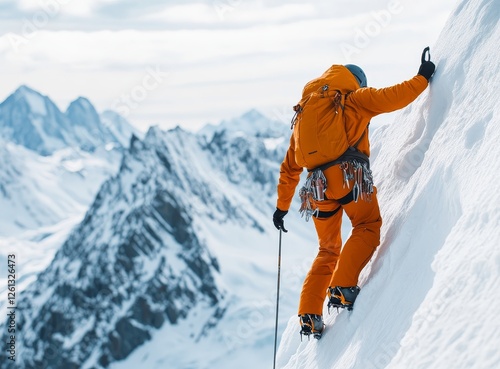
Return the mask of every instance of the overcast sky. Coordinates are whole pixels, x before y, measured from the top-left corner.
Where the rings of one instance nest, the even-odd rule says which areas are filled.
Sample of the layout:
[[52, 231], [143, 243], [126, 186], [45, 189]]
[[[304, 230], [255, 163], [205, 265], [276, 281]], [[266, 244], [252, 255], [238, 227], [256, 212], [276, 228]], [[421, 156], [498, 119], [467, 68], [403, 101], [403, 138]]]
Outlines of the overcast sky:
[[23, 83], [49, 97], [64, 111], [71, 100], [84, 95], [101, 111], [108, 109], [116, 110], [141, 129], [154, 124], [166, 129], [178, 125], [194, 130], [209, 122], [215, 123], [239, 115], [254, 107], [271, 117], [285, 121], [292, 117], [291, 107], [299, 100], [303, 84], [320, 74], [332, 64], [355, 63], [366, 71], [369, 86], [384, 87], [412, 77], [417, 72], [423, 47], [433, 45], [458, 0], [365, 0], [321, 0], [315, 1], [247, 0], [171, 1], [145, 0], [0, 0], [0, 102]]

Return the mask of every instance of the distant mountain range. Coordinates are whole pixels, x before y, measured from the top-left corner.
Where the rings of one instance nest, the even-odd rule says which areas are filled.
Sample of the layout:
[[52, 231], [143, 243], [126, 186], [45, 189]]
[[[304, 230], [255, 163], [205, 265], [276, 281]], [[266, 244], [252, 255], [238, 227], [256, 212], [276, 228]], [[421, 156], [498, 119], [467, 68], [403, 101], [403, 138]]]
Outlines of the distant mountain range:
[[123, 146], [129, 139], [132, 133], [138, 132], [127, 121], [112, 113], [105, 113], [102, 118], [91, 103], [86, 98], [80, 97], [71, 103], [64, 114], [48, 97], [26, 86], [21, 86], [0, 105], [0, 136], [5, 140], [25, 147], [42, 155], [49, 155], [60, 149], [68, 147], [79, 148], [84, 151], [91, 152], [108, 143], [115, 143]]
[[[273, 288], [273, 263], [263, 256], [269, 254], [268, 238], [276, 233], [270, 220], [275, 204], [275, 192], [279, 166], [287, 146], [290, 132], [288, 125], [270, 120], [255, 110], [215, 126], [209, 126], [195, 134], [179, 128], [166, 131], [151, 127], [143, 139], [133, 134], [127, 123], [115, 113], [98, 114], [87, 99], [79, 98], [62, 114], [48, 98], [26, 87], [21, 87], [0, 106], [0, 132], [5, 143], [4, 158], [8, 155], [12, 173], [23, 172], [16, 160], [44, 162], [48, 165], [34, 176], [17, 173], [31, 193], [37, 177], [52, 173], [51, 182], [64, 172], [72, 185], [61, 191], [62, 195], [42, 190], [50, 202], [60, 203], [58, 198], [77, 194], [87, 188], [84, 180], [75, 186], [73, 175], [89, 176], [85, 163], [98, 156], [105, 161], [109, 152], [120, 153], [110, 161], [114, 169], [101, 186], [81, 222], [69, 234], [50, 264], [22, 294], [17, 313], [19, 319], [16, 368], [107, 368], [118, 364], [136, 368], [134, 352], [147, 350], [148, 368], [163, 367], [160, 362], [170, 362], [177, 368], [234, 368], [234, 354], [243, 351], [262, 353], [262, 341], [271, 342], [273, 316], [266, 314], [263, 325], [252, 327], [252, 337], [243, 339], [239, 328], [250, 307], [263, 302], [269, 287]], [[21, 202], [27, 197], [30, 211], [18, 212], [20, 223], [47, 211], [37, 206], [26, 190], [12, 202]], [[247, 280], [268, 276], [257, 284]], [[111, 143], [121, 150], [102, 149]], [[165, 348], [158, 351], [149, 348], [160, 344]], [[1, 362], [0, 368], [9, 368], [9, 362]], [[205, 351], [196, 352], [196, 347], [205, 347]], [[10, 175], [16, 184], [21, 180]]]
[[0, 236], [15, 235], [19, 236], [21, 232], [55, 224], [73, 214], [82, 212], [90, 205], [103, 181], [116, 172], [123, 152], [128, 147], [132, 135], [141, 135], [131, 124], [115, 112], [107, 111], [100, 115], [89, 101], [81, 97], [71, 103], [65, 114], [47, 97], [25, 86], [21, 86], [0, 105], [0, 161], [2, 168], [0, 175]]

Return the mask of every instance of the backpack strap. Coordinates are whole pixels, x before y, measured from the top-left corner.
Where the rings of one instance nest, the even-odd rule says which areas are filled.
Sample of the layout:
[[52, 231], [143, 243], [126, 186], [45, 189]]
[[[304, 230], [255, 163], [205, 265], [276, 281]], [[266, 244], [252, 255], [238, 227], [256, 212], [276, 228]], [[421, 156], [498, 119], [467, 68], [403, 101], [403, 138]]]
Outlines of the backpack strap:
[[358, 140], [352, 147], [355, 149], [357, 149], [358, 146], [364, 137], [366, 132], [366, 129], [365, 129], [362, 134]]
[[[355, 148], [356, 147], [352, 146], [347, 149], [345, 153], [338, 158], [332, 161], [326, 163], [318, 167], [312, 169], [308, 169], [308, 172], [311, 172], [317, 169], [324, 171], [329, 168], [337, 164], [340, 164], [346, 161], [357, 160], [365, 163], [369, 169], [369, 157]], [[356, 143], [357, 145], [361, 139]]]

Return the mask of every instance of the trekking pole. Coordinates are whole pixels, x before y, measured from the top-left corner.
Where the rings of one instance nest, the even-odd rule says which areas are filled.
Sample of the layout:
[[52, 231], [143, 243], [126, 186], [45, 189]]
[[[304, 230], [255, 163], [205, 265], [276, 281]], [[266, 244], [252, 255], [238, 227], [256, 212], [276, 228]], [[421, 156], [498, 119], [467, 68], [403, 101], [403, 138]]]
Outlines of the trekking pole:
[[277, 342], [278, 328], [278, 321], [279, 303], [280, 281], [281, 258], [282, 231], [280, 228], [279, 235], [279, 239], [278, 260], [278, 266], [277, 287], [277, 291], [276, 312], [275, 330], [274, 351], [274, 358], [273, 369], [277, 368], [276, 367]]

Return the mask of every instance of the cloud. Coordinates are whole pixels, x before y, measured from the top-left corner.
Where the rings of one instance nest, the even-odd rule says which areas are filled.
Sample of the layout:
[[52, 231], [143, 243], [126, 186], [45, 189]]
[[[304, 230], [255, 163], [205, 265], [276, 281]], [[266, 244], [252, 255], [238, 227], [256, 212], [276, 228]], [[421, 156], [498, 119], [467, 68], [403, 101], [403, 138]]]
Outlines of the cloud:
[[85, 95], [102, 110], [112, 107], [121, 96], [139, 90], [150, 68], [159, 68], [170, 75], [130, 110], [130, 120], [143, 125], [158, 123], [165, 127], [180, 123], [193, 127], [241, 113], [250, 108], [285, 111], [295, 103], [304, 83], [320, 74], [331, 64], [352, 62], [363, 66], [371, 84], [380, 87], [411, 77], [418, 67], [420, 50], [435, 40], [455, 0], [413, 2], [392, 0], [388, 1], [357, 2], [320, 0], [316, 2], [239, 0], [187, 1], [104, 1], [90, 0], [81, 8], [65, 8], [38, 25], [33, 22], [33, 15], [43, 10], [34, 6], [37, 1], [24, 2], [15, 9], [11, 3], [0, 2], [0, 8], [8, 6], [14, 16], [0, 23], [0, 29], [7, 31], [0, 38], [0, 68], [6, 72], [0, 95], [6, 96], [22, 83], [32, 86], [63, 105], [78, 96]]
[[92, 15], [96, 9], [110, 3], [115, 3], [120, 0], [87, 0], [83, 1], [73, 0], [17, 0], [18, 9], [26, 13], [40, 11], [52, 12], [56, 11], [62, 14], [77, 15], [75, 16], [87, 17]]
[[275, 6], [263, 6], [262, 4], [239, 1], [215, 0], [210, 4], [196, 3], [168, 6], [163, 11], [152, 14], [147, 18], [155, 20], [161, 20], [171, 23], [187, 25], [195, 25], [202, 26], [211, 25], [217, 27], [225, 27], [229, 26], [239, 28], [246, 26], [253, 26], [257, 24], [272, 24], [295, 20], [316, 15], [315, 7], [310, 4], [286, 4]]

